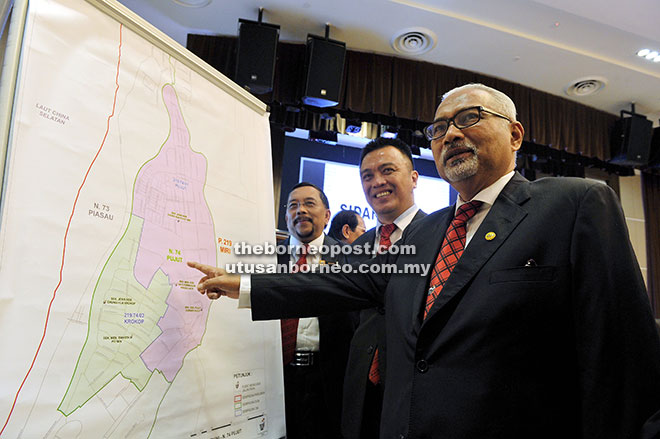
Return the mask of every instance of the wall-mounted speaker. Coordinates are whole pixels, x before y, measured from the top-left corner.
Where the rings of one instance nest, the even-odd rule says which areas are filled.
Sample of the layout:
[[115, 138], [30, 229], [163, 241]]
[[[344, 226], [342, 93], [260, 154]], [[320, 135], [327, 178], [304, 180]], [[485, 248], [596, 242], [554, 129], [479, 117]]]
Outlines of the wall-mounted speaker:
[[642, 115], [633, 114], [629, 117], [623, 117], [616, 122], [613, 132], [612, 147], [610, 163], [619, 165], [636, 166], [641, 166], [646, 165], [649, 161], [652, 133], [652, 122]]
[[273, 88], [276, 57], [280, 26], [272, 24], [239, 19], [239, 32], [237, 54], [235, 82], [244, 87], [254, 94], [262, 94], [270, 92]]
[[302, 99], [303, 104], [319, 107], [330, 107], [338, 104], [340, 95], [346, 50], [346, 43], [308, 34], [306, 48], [306, 77]]

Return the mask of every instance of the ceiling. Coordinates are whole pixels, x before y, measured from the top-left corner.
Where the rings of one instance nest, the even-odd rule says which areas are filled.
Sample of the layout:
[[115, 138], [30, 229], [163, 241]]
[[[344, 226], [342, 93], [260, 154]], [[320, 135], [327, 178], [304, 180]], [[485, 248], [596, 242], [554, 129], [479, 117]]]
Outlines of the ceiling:
[[[263, 21], [280, 25], [280, 41], [304, 42], [308, 33], [324, 35], [326, 22], [331, 26], [330, 38], [346, 42], [348, 49], [401, 56], [473, 71], [501, 78], [573, 100], [615, 114], [635, 103], [636, 112], [646, 115], [657, 127], [660, 116], [660, 62], [655, 63], [635, 55], [640, 48], [660, 50], [660, 0], [324, 0], [211, 0], [208, 5], [198, 8], [183, 6], [172, 0], [119, 0], [125, 5], [183, 45], [187, 34], [237, 35], [238, 18], [257, 20], [259, 6], [264, 8]], [[391, 39], [401, 31], [421, 28], [437, 36], [435, 47], [420, 55], [402, 55], [392, 48]], [[596, 94], [578, 97], [565, 95], [566, 87], [577, 80], [593, 77], [603, 79], [607, 85]]]

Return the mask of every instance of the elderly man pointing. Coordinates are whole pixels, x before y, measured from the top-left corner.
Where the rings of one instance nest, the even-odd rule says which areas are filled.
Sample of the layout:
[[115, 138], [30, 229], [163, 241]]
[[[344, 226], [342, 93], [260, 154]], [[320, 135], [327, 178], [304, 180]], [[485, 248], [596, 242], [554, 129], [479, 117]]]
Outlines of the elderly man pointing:
[[[224, 295], [240, 299], [239, 306], [250, 306], [255, 320], [385, 305], [388, 377], [385, 383], [380, 438], [522, 439], [539, 438], [623, 439], [639, 437], [644, 421], [660, 408], [660, 344], [643, 283], [616, 195], [605, 185], [574, 178], [547, 178], [531, 182], [514, 172], [516, 150], [520, 149], [524, 132], [511, 99], [499, 91], [479, 84], [470, 84], [447, 92], [437, 110], [434, 123], [426, 129], [438, 171], [461, 195], [454, 206], [435, 212], [407, 227], [400, 242], [417, 248], [416, 255], [382, 254], [364, 264], [433, 264], [429, 276], [381, 273], [374, 269], [366, 273], [266, 275], [240, 279], [217, 268], [190, 263], [205, 273], [198, 288], [212, 299]], [[313, 303], [304, 301], [302, 293], [312, 284], [317, 293]]]

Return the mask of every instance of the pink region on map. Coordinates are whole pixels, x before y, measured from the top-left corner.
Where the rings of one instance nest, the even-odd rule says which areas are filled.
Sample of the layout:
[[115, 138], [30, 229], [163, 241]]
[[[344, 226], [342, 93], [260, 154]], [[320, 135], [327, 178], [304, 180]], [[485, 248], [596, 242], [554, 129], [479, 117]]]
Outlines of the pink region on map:
[[[169, 382], [173, 379], [182, 366], [185, 355], [199, 345], [205, 330], [210, 301], [196, 290], [195, 286], [200, 277], [200, 273], [186, 266], [186, 261], [195, 260], [215, 266], [216, 256], [213, 223], [203, 193], [207, 169], [206, 158], [190, 149], [190, 134], [185, 124], [174, 88], [168, 84], [163, 89], [163, 96], [170, 120], [170, 134], [158, 155], [143, 166], [137, 177], [135, 188], [133, 214], [144, 219], [133, 275], [144, 288], [148, 288], [156, 272], [160, 269], [168, 278], [171, 289], [166, 301], [168, 306], [158, 325], [162, 332], [140, 356], [150, 372], [159, 369]], [[148, 314], [150, 309], [140, 310]]]

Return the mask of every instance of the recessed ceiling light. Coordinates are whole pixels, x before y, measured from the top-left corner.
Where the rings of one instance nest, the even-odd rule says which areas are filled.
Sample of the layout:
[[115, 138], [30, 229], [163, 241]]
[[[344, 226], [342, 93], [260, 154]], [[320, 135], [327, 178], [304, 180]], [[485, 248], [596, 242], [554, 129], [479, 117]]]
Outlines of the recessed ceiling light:
[[211, 1], [212, 0], [171, 0], [175, 3], [182, 6], [196, 8], [200, 8], [208, 5]]
[[642, 49], [640, 49], [637, 53], [638, 56], [645, 58], [645, 59], [656, 63], [660, 63], [660, 50], [654, 50], [646, 48]]

